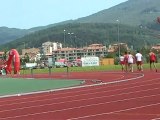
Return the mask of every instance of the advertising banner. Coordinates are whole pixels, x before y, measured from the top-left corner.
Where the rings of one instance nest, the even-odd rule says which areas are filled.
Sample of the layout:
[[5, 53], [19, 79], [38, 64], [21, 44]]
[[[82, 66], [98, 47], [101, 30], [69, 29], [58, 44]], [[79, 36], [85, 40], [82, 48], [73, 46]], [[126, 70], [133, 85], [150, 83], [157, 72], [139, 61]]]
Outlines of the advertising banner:
[[99, 58], [97, 57], [82, 57], [81, 59], [82, 63], [82, 67], [89, 66], [99, 66]]
[[37, 66], [37, 63], [26, 63], [26, 67], [28, 68], [32, 68]]

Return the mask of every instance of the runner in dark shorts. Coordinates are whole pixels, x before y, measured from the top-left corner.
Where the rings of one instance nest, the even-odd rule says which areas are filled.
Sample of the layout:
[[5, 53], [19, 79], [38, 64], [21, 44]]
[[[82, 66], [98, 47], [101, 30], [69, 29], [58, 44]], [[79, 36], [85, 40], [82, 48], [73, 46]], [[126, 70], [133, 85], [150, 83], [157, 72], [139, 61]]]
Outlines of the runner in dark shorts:
[[151, 51], [149, 54], [150, 66], [150, 70], [152, 70], [152, 65], [153, 65], [157, 73], [157, 69], [155, 64], [157, 60], [155, 53]]
[[136, 60], [137, 68], [138, 71], [143, 71], [143, 67], [142, 64], [143, 62], [142, 61], [143, 57], [141, 53], [138, 51], [137, 52], [135, 56]]

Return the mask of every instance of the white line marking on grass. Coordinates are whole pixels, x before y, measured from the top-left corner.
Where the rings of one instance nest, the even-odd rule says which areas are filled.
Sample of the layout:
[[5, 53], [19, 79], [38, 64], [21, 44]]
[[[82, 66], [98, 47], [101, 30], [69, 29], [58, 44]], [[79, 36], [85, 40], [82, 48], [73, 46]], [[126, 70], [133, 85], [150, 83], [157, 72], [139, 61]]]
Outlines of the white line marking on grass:
[[[66, 90], [80, 88], [84, 88], [89, 87], [98, 86], [110, 84], [118, 83], [125, 82], [138, 79], [144, 77], [144, 74], [139, 74], [142, 75], [134, 78], [125, 79], [116, 81], [101, 83], [88, 85], [78, 86], [66, 88], [64, 88], [52, 90], [50, 91], [55, 91]], [[135, 72], [134, 74], [136, 74]], [[34, 93], [34, 92], [33, 91], [33, 93]]]
[[[7, 106], [12, 105], [16, 105], [28, 103], [26, 104], [31, 103], [32, 103], [44, 101], [48, 101], [52, 100], [53, 101], [54, 100], [66, 98], [74, 98], [84, 95], [88, 95], [86, 96], [91, 95], [102, 93], [106, 93], [107, 91], [107, 93], [111, 92], [115, 92], [120, 90], [127, 91], [129, 89], [141, 88], [145, 86], [146, 87], [147, 86], [160, 84], [160, 83], [153, 83], [155, 84], [150, 84], [144, 85], [134, 86], [126, 88], [118, 89], [109, 90], [108, 92], [108, 90], [104, 90], [99, 92], [88, 92], [90, 93], [86, 92], [85, 94], [77, 94], [73, 96], [74, 95], [70, 96], [60, 97], [56, 98], [42, 99], [35, 100], [33, 101], [34, 100], [30, 101], [30, 100], [26, 102], [22, 101], [24, 102], [16, 102], [4, 104], [0, 105], [0, 107], [7, 105]], [[156, 90], [160, 89], [159, 86], [158, 88], [146, 89], [144, 91], [144, 89], [140, 91], [134, 91], [134, 93], [141, 92], [145, 91], [146, 92], [150, 90]], [[128, 94], [128, 92], [122, 92], [121, 94], [117, 94], [108, 96], [107, 97], [117, 96], [116, 95]], [[132, 93], [131, 91], [130, 93]], [[106, 97], [105, 95], [104, 97]], [[56, 104], [58, 104], [57, 102]]]
[[[46, 97], [51, 95], [52, 94], [48, 95], [49, 94], [45, 95], [41, 95], [37, 97], [38, 96], [34, 97], [28, 97], [28, 96], [25, 98], [21, 98], [21, 100], [25, 100], [34, 98], [38, 98], [41, 99], [41, 97]], [[159, 80], [160, 78], [156, 78], [158, 79], [153, 79], [144, 81], [141, 83], [149, 82], [155, 80]], [[62, 95], [66, 94], [73, 93], [73, 91], [71, 92], [72, 91], [58, 94], [55, 95]], [[139, 86], [133, 86], [128, 88], [134, 88], [146, 86], [147, 85], [141, 85]], [[80, 91], [76, 92], [78, 96], [79, 92], [81, 92], [84, 91], [82, 92], [86, 91], [87, 94], [87, 92], [87, 91], [91, 91], [87, 89], [88, 90], [78, 90]], [[118, 90], [120, 89], [115, 89], [111, 90], [108, 91], [107, 89], [107, 92], [113, 92]], [[94, 88], [94, 90], [100, 90], [105, 88], [103, 87], [99, 87], [101, 88]], [[156, 82], [157, 83], [151, 84], [146, 84], [149, 85], [160, 84]], [[5, 100], [5, 102], [8, 101], [8, 102], [11, 101], [13, 102], [13, 100]], [[129, 85], [134, 85], [135, 84], [139, 82], [136, 82], [136, 83], [132, 83]], [[124, 90], [127, 89], [125, 90], [129, 89], [124, 87], [123, 90]], [[0, 101], [1, 104], [3, 104], [3, 101]], [[105, 91], [103, 90], [101, 91], [105, 92], [106, 90]], [[120, 86], [122, 85], [118, 85], [116, 86]], [[82, 95], [86, 95], [86, 94], [82, 94]], [[15, 102], [16, 104], [16, 100], [14, 100]], [[19, 100], [19, 99], [20, 98], [16, 99]], [[92, 93], [94, 94], [93, 91]], [[62, 96], [61, 98], [63, 98]]]
[[[68, 90], [80, 88], [84, 88], [89, 87], [98, 86], [112, 84], [118, 83], [125, 82], [138, 79], [144, 77], [144, 74], [136, 73], [131, 73], [134, 74], [139, 75], [139, 76], [127, 79], [124, 79], [110, 82], [106, 82], [94, 84], [88, 85], [79, 86], [69, 87], [57, 89], [53, 89], [40, 91], [25, 93], [19, 93], [22, 95], [20, 96], [24, 95], [28, 95], [42, 93], [50, 92], [54, 92], [64, 90]], [[18, 93], [19, 94], [18, 92], [17, 94], [0, 96], [0, 98], [11, 97], [17, 96]], [[111, 74], [115, 73], [113, 74], [119, 73], [123, 73], [121, 72], [106, 72], [109, 73], [113, 73]]]

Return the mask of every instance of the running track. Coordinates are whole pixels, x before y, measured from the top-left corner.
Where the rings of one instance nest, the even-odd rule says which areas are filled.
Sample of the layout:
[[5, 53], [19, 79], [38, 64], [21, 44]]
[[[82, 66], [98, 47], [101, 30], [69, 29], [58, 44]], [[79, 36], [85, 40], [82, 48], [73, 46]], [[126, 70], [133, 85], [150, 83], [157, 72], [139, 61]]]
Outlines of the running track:
[[[146, 71], [143, 73], [129, 73], [129, 74], [117, 72], [105, 72], [71, 73], [67, 76], [60, 74], [54, 75], [53, 78], [60, 78], [81, 79], [87, 81], [82, 85], [63, 90], [47, 91], [49, 92], [28, 95], [24, 95], [4, 98], [0, 98], [0, 120], [160, 120], [160, 73]], [[37, 75], [37, 77], [42, 77], [41, 75]]]

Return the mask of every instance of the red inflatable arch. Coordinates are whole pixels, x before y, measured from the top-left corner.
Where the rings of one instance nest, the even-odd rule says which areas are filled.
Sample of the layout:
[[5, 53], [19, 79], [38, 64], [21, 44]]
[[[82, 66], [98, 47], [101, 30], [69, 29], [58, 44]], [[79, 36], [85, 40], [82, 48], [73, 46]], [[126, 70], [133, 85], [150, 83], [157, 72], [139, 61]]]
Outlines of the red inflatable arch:
[[11, 74], [12, 68], [12, 64], [13, 62], [14, 70], [14, 74], [18, 74], [17, 73], [19, 74], [20, 70], [20, 59], [19, 54], [16, 49], [11, 49], [9, 52], [8, 60], [6, 62], [6, 67], [5, 67], [7, 75], [8, 73]]

